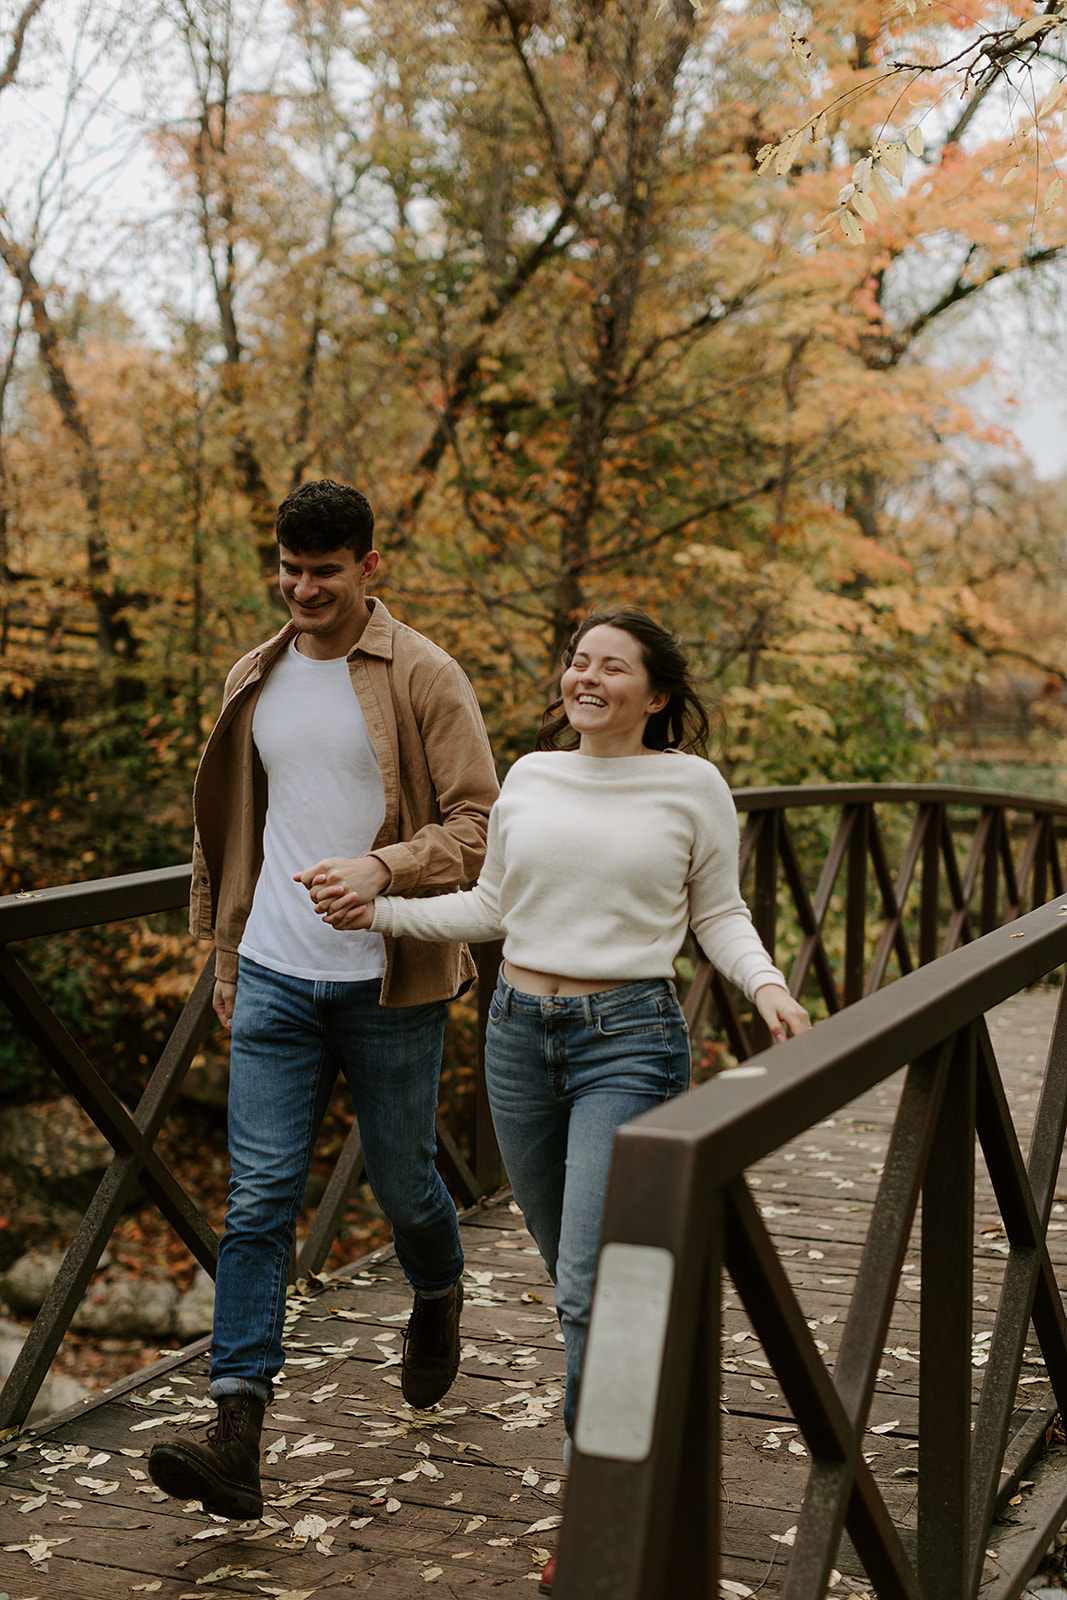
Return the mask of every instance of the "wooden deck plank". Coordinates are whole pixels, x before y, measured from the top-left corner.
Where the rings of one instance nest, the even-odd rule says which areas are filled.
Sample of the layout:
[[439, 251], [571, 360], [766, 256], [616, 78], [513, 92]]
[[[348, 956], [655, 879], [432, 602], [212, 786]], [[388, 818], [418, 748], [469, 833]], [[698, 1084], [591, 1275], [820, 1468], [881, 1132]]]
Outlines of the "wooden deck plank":
[[[468, 1272], [460, 1376], [438, 1412], [411, 1413], [400, 1396], [397, 1363], [411, 1298], [392, 1252], [377, 1252], [355, 1271], [293, 1301], [285, 1367], [264, 1429], [266, 1517], [261, 1524], [231, 1524], [159, 1495], [145, 1475], [151, 1442], [195, 1416], [209, 1417], [206, 1353], [197, 1347], [187, 1358], [0, 1454], [0, 1589], [16, 1600], [110, 1600], [147, 1593], [165, 1600], [309, 1591], [328, 1600], [371, 1587], [386, 1600], [443, 1592], [476, 1600], [528, 1596], [557, 1534], [546, 1522], [562, 1513], [562, 1354], [550, 1287], [523, 1222], [505, 1198], [475, 1208], [461, 1219]], [[759, 1166], [750, 1181], [799, 1303], [831, 1366], [842, 1336], [899, 1090], [899, 1079], [875, 1089]], [[810, 1465], [803, 1440], [729, 1281], [724, 1296], [724, 1576], [769, 1598], [777, 1594]], [[919, 1229], [909, 1250], [868, 1425], [892, 1427], [865, 1439], [869, 1463], [890, 1507], [905, 1523], [914, 1511], [918, 1395]], [[999, 1009], [990, 1026], [1016, 1116], [1032, 1115], [1056, 996], [1040, 990]], [[975, 1335], [992, 1329], [1004, 1268], [1003, 1233], [984, 1171], [980, 1169], [976, 1219]], [[1049, 1394], [1036, 1344], [1031, 1344], [1012, 1427], [1020, 1429]], [[842, 1579], [832, 1593], [870, 1593], [861, 1566], [846, 1541], [837, 1560]], [[1067, 1193], [1059, 1194], [1049, 1245], [1057, 1262], [1067, 1264]]]

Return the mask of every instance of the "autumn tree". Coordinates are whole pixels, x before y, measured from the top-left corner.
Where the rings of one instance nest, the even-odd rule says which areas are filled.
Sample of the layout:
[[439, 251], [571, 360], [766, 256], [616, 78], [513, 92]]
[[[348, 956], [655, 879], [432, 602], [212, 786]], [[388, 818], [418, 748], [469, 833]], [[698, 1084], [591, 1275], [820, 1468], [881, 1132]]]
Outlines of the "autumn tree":
[[[880, 773], [895, 759], [921, 761], [927, 705], [967, 666], [967, 584], [929, 580], [936, 515], [921, 490], [958, 438], [992, 442], [965, 405], [963, 372], [928, 360], [935, 339], [992, 290], [1057, 281], [1062, 215], [1042, 172], [1061, 136], [1044, 113], [1037, 204], [1025, 178], [1001, 184], [1017, 162], [1019, 71], [1045, 72], [1048, 28], [1030, 37], [1028, 61], [962, 80], [947, 34], [934, 7], [891, 15], [825, 7], [800, 40], [777, 8], [695, 9], [687, 1], [440, 0], [430, 27], [422, 5], [169, 0], [157, 14], [152, 136], [171, 195], [152, 247], [174, 265], [164, 314], [173, 346], [146, 364], [173, 402], [173, 439], [181, 438], [183, 509], [159, 511], [189, 534], [172, 552], [194, 572], [192, 613], [203, 638], [200, 552], [264, 544], [271, 507], [299, 476], [325, 473], [364, 483], [379, 507], [390, 589], [407, 616], [457, 650], [473, 671], [504, 752], [523, 747], [574, 615], [599, 599], [633, 598], [678, 621], [731, 706], [737, 776]], [[891, 750], [868, 734], [881, 712], [903, 731]], [[256, 580], [246, 577], [250, 632], [262, 611]], [[990, 118], [1004, 104], [1014, 117], [992, 138]], [[152, 523], [150, 470], [138, 527]], [[196, 382], [183, 351], [194, 329]], [[924, 70], [896, 71], [912, 55]]]
[[90, 131], [108, 97], [108, 81], [128, 58], [127, 20], [121, 10], [90, 4], [72, 22], [59, 45], [43, 33], [44, 0], [26, 0], [11, 21], [6, 60], [0, 72], [0, 95], [6, 109], [32, 43], [58, 82], [59, 109], [49, 119], [38, 119], [33, 160], [9, 164], [0, 213], [0, 258], [18, 289], [12, 331], [17, 336], [24, 310], [35, 339], [38, 362], [73, 452], [82, 503], [86, 590], [95, 615], [98, 642], [105, 653], [134, 654], [135, 638], [126, 614], [128, 600], [114, 576], [104, 499], [104, 484], [90, 417], [71, 375], [63, 312], [66, 295], [42, 261], [55, 255], [58, 235], [72, 248], [79, 223], [84, 226], [90, 217], [96, 188], [106, 179], [107, 163], [86, 180], [79, 171], [93, 138]]

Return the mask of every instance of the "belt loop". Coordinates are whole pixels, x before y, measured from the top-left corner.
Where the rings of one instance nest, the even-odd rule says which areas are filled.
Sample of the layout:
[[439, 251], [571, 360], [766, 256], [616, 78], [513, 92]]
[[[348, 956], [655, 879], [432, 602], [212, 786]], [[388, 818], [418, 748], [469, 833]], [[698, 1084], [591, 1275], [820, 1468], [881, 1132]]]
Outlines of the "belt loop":
[[590, 994], [581, 995], [582, 1009], [587, 1027], [594, 1028], [596, 1024], [596, 1015]]
[[502, 1019], [507, 1019], [510, 1014], [511, 997], [513, 992], [513, 988], [504, 977], [502, 967], [498, 979], [498, 985], [500, 993]]

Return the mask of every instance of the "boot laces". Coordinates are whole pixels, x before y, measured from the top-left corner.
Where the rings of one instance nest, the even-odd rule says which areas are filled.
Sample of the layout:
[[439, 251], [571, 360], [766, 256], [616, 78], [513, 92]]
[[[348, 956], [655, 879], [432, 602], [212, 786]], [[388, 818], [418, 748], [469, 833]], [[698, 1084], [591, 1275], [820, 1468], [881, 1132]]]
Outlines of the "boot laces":
[[236, 1405], [223, 1405], [219, 1404], [216, 1422], [209, 1429], [206, 1436], [211, 1443], [226, 1444], [239, 1440], [243, 1434], [247, 1418], [247, 1408], [246, 1404]]

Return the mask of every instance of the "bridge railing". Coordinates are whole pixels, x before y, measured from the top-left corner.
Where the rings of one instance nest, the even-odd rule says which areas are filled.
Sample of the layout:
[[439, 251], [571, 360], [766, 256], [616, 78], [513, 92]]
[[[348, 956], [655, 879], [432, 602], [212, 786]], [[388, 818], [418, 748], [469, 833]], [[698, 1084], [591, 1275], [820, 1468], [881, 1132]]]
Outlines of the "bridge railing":
[[[737, 790], [734, 797], [743, 819], [740, 875], [756, 928], [787, 974], [792, 993], [820, 1003], [830, 1014], [881, 988], [890, 976], [903, 975], [1042, 904], [1064, 890], [1064, 840], [1067, 836], [1067, 804], [1051, 800], [954, 785], [836, 785]], [[767, 1035], [744, 1025], [734, 993], [703, 959], [698, 957], [686, 998], [687, 1020], [695, 1028], [712, 998], [735, 1056], [741, 1060], [767, 1043]]]
[[[219, 1240], [210, 1222], [154, 1147], [213, 1017], [214, 952], [208, 956], [135, 1108], [127, 1107], [60, 1020], [17, 959], [14, 943], [185, 908], [188, 904], [191, 868], [179, 866], [0, 898], [0, 997], [24, 1038], [34, 1046], [115, 1151], [21, 1351], [0, 1392], [0, 1439], [23, 1424], [118, 1222], [139, 1184], [200, 1265], [214, 1276]], [[438, 1161], [454, 1195], [468, 1205], [502, 1183], [502, 1172], [484, 1092], [484, 1078], [479, 1074], [473, 1154], [468, 1160], [443, 1111], [437, 1117]], [[353, 1126], [292, 1265], [294, 1279], [319, 1271], [339, 1231], [348, 1199], [364, 1170], [358, 1126]]]
[[[796, 947], [788, 972], [793, 993], [814, 994], [831, 1013], [885, 982], [891, 958], [903, 973], [1063, 889], [1062, 853], [1067, 807], [1041, 799], [958, 787], [839, 785], [736, 792], [743, 818], [742, 871], [756, 925], [772, 952], [789, 939]], [[116, 1152], [0, 1397], [0, 1433], [21, 1427], [130, 1195], [139, 1182], [199, 1263], [213, 1273], [218, 1239], [206, 1218], [154, 1147], [211, 1020], [212, 956], [205, 965], [135, 1108], [128, 1109], [56, 1015], [17, 959], [18, 943], [186, 906], [191, 869], [177, 867], [0, 898], [0, 1001]], [[473, 1135], [464, 1145], [442, 1111], [437, 1120], [439, 1160], [455, 1197], [468, 1204], [499, 1185], [503, 1176], [479, 1069]], [[293, 1272], [300, 1277], [321, 1269], [341, 1225], [347, 1201], [363, 1170], [358, 1126], [354, 1126], [308, 1227]], [[740, 1060], [761, 1045], [758, 1029], [747, 1024], [728, 985], [701, 960], [695, 961], [685, 997], [687, 1015], [694, 1028], [714, 1000], [731, 1049]], [[499, 961], [498, 945], [478, 948], [480, 1034]]]
[[[1067, 1318], [1045, 1241], [1067, 1125], [1067, 1008], [1061, 1000], [1025, 1160], [986, 1025], [987, 1011], [1067, 961], [1067, 902], [1047, 904], [850, 1007], [809, 1032], [627, 1125], [617, 1134], [556, 1582], [558, 1600], [690, 1600], [720, 1593], [721, 1332], [725, 1272], [731, 1280], [812, 1457], [808, 1483], [780, 1593], [784, 1600], [824, 1600], [843, 1532], [849, 1536], [879, 1600], [989, 1600], [1017, 1597], [1067, 1513], [1067, 1472], [1040, 1502], [1029, 1502], [1009, 1558], [986, 1559], [993, 1520], [1043, 1446], [1049, 1415], [1043, 1417], [1028, 1450], [1008, 1437], [1029, 1329], [1033, 1325], [1058, 1410], [1067, 1415]], [[902, 1068], [907, 1071], [836, 1358], [828, 1368], [746, 1179], [746, 1170]], [[921, 1259], [916, 1549], [890, 1512], [863, 1448], [889, 1325], [920, 1201]], [[1008, 1254], [977, 1406], [972, 1418], [976, 1139], [980, 1143], [1003, 1222]]]

